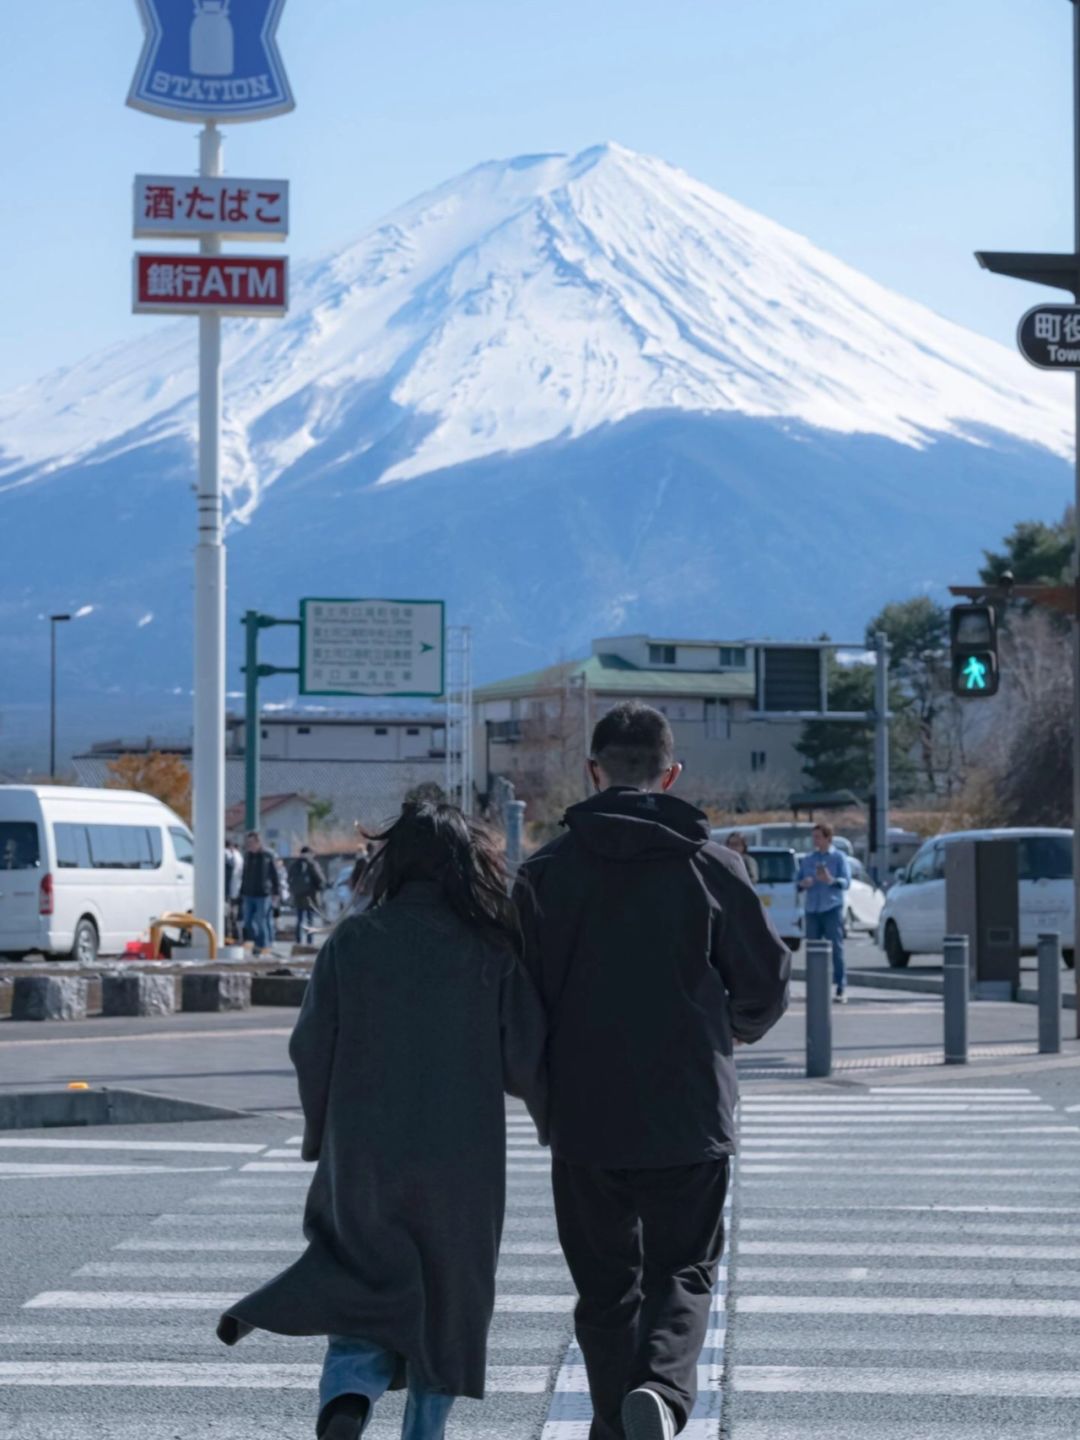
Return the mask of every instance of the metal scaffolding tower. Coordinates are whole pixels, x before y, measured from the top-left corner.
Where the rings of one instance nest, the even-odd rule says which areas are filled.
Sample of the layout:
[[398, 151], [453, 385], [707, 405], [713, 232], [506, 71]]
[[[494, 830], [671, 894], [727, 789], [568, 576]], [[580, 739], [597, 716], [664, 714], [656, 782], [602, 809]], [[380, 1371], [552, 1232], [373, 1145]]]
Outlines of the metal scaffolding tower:
[[474, 797], [473, 772], [473, 700], [471, 662], [471, 629], [466, 626], [449, 626], [446, 632], [446, 789], [449, 800], [468, 814], [472, 814]]

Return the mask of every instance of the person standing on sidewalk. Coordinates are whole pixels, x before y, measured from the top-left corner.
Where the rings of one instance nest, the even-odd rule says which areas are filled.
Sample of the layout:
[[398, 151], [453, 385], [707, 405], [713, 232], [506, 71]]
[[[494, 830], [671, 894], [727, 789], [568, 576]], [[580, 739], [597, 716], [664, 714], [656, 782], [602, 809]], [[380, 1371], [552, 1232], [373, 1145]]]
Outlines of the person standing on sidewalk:
[[787, 1009], [790, 954], [771, 926], [738, 855], [711, 841], [707, 816], [669, 793], [681, 773], [667, 720], [650, 706], [624, 702], [601, 719], [593, 733], [589, 769], [597, 794], [566, 812], [564, 833], [523, 864], [515, 889], [525, 937], [525, 960], [547, 1010], [550, 1138], [558, 1232], [579, 1297], [575, 1315], [594, 1411], [590, 1440], [667, 1440], [686, 1427], [696, 1399], [698, 1361], [707, 1331], [724, 1236], [723, 1213], [735, 1136], [736, 1080], [732, 1045], [758, 1041]]
[[729, 836], [724, 846], [739, 855], [742, 860], [752, 884], [757, 885], [759, 881], [759, 869], [756, 859], [750, 853], [745, 835], [738, 831], [734, 831]]
[[252, 830], [246, 837], [243, 870], [240, 889], [244, 938], [252, 939], [255, 956], [270, 951], [272, 941], [272, 906], [275, 898], [279, 896], [281, 888], [274, 856], [263, 848], [260, 833]]
[[837, 1003], [846, 1003], [846, 973], [844, 947], [845, 932], [844, 921], [845, 895], [851, 884], [851, 872], [847, 856], [833, 845], [834, 828], [826, 822], [817, 822], [812, 833], [813, 852], [800, 858], [797, 885], [805, 896], [806, 940], [828, 940], [832, 945], [835, 998]]
[[311, 944], [313, 938], [313, 928], [322, 893], [326, 886], [326, 878], [310, 846], [304, 845], [289, 871], [289, 885], [296, 916], [296, 940], [299, 945]]

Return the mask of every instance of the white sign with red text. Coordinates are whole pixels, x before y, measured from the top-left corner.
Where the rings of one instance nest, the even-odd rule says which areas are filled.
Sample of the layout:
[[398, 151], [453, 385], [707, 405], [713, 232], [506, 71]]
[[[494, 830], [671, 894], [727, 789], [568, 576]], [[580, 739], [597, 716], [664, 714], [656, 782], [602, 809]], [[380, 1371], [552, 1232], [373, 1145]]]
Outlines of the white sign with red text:
[[139, 175], [135, 177], [133, 234], [137, 238], [197, 238], [214, 233], [240, 242], [283, 241], [288, 236], [289, 210], [289, 184], [283, 180]]
[[265, 317], [282, 316], [286, 313], [288, 298], [288, 264], [284, 257], [221, 255], [136, 254], [134, 271], [134, 313], [191, 314], [212, 310], [220, 314]]

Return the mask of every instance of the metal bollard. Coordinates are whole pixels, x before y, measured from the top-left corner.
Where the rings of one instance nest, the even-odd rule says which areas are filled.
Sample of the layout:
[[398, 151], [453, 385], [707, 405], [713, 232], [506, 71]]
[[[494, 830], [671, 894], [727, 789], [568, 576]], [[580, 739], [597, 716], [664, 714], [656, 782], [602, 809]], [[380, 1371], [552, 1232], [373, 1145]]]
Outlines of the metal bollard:
[[505, 810], [506, 840], [506, 853], [507, 865], [511, 872], [515, 872], [523, 859], [525, 802], [513, 800], [508, 803]]
[[967, 936], [946, 936], [944, 942], [944, 1059], [946, 1064], [968, 1064], [968, 1006], [970, 987], [970, 963], [969, 940]]
[[1038, 935], [1038, 1022], [1039, 1054], [1056, 1054], [1061, 1052], [1061, 957], [1060, 936], [1056, 933], [1043, 933]]
[[830, 941], [812, 940], [807, 942], [806, 953], [806, 1074], [808, 1078], [821, 1078], [831, 1076], [832, 1062], [832, 1011], [831, 988], [832, 946]]

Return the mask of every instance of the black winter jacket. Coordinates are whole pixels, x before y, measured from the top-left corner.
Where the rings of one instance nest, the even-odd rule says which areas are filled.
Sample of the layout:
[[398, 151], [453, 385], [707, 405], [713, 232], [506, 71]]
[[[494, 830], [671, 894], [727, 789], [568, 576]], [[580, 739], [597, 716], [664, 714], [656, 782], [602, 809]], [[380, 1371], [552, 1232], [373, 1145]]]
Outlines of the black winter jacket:
[[736, 1084], [732, 1040], [751, 1043], [762, 1038], [784, 1013], [788, 1002], [790, 954], [772, 927], [737, 855], [710, 841], [707, 816], [674, 796], [614, 787], [569, 810], [563, 819], [568, 831], [524, 863], [515, 890], [525, 933], [525, 961], [546, 1006], [549, 1030], [550, 1131], [553, 1154], [568, 1162], [602, 1168], [659, 1168], [704, 1162], [734, 1153]]
[[255, 898], [264, 898], [280, 895], [280, 881], [273, 856], [267, 850], [245, 851], [240, 893], [242, 897]]

